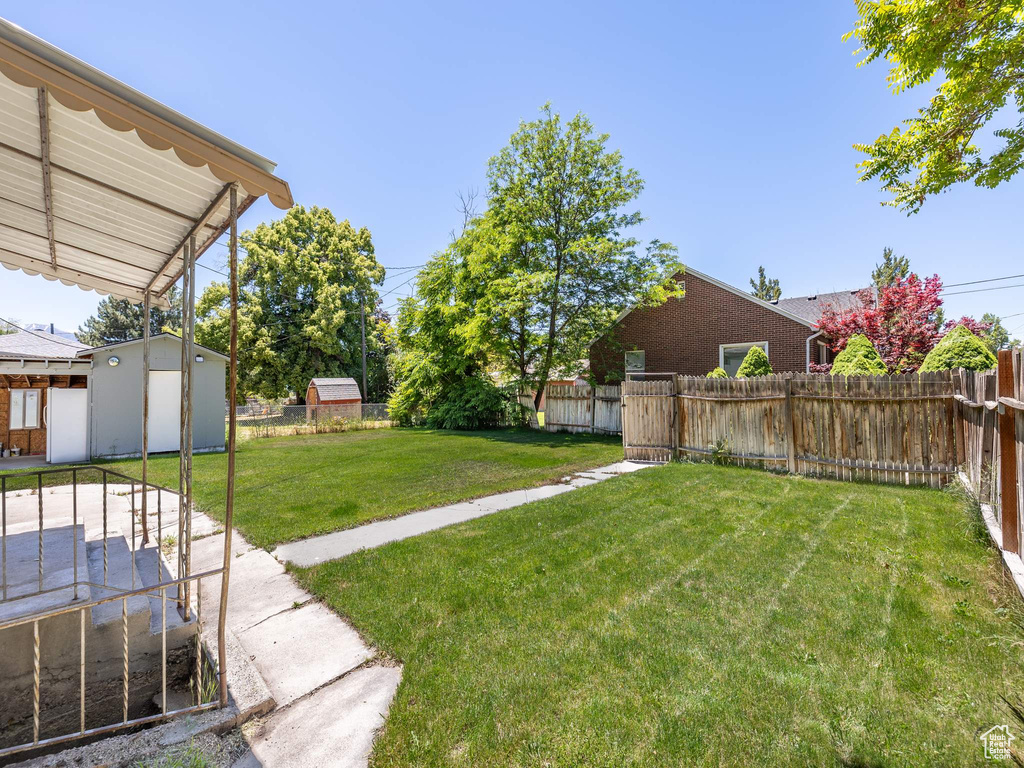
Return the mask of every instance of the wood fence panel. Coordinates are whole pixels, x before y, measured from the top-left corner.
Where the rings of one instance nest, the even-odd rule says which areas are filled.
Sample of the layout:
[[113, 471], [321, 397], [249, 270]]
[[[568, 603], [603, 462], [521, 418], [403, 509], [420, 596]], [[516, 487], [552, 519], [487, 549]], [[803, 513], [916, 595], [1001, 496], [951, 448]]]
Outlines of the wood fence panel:
[[964, 471], [971, 489], [981, 502], [993, 505], [998, 511], [998, 489], [997, 472], [999, 457], [997, 422], [996, 375], [991, 372], [975, 372], [960, 370], [955, 373], [954, 381], [956, 406], [959, 410], [964, 444], [962, 462]]
[[622, 399], [624, 404], [622, 422], [622, 430], [625, 456], [626, 460], [649, 461], [670, 461], [675, 451], [676, 441], [673, 432], [675, 422], [675, 384], [674, 380], [656, 381], [627, 381], [622, 384]]
[[548, 385], [545, 395], [545, 430], [575, 433], [580, 432], [591, 432], [593, 427], [593, 394], [590, 386], [560, 385]]
[[[742, 465], [794, 471], [801, 474], [856, 480], [941, 487], [957, 472], [956, 416], [953, 375], [945, 372], [886, 377], [850, 377], [809, 374], [774, 375], [747, 379], [712, 379], [677, 375], [673, 381], [628, 381], [623, 384], [623, 435], [627, 458], [666, 460], [669, 455], [700, 460], [715, 456]], [[965, 453], [976, 453], [986, 438], [978, 438], [973, 425], [966, 429]], [[973, 385], [958, 375], [957, 391]], [[666, 425], [674, 434], [666, 437]]]
[[594, 420], [593, 427], [595, 433], [612, 434], [619, 434], [622, 430], [621, 386], [617, 385], [599, 385], [594, 388]]
[[[1019, 552], [1024, 552], [1024, 410], [1017, 408], [1015, 412], [1015, 442], [1017, 453], [1017, 474], [1016, 485], [1018, 496], [1017, 508], [1020, 521], [1017, 528], [1021, 533], [1020, 547]], [[1014, 354], [1013, 361], [1014, 383], [1014, 398], [1019, 402], [1024, 401], [1024, 350], [1017, 349]]]
[[555, 432], [589, 433], [602, 434], [619, 434], [622, 430], [622, 415], [621, 394], [620, 385], [600, 385], [596, 387], [568, 385], [549, 385], [545, 397], [545, 430]]

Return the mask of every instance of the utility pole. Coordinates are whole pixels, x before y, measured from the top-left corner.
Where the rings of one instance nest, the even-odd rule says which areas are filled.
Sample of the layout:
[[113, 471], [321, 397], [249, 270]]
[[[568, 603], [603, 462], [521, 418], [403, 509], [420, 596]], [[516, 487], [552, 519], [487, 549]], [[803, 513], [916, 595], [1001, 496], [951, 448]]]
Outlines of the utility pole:
[[365, 318], [365, 300], [361, 293], [361, 333], [362, 355], [362, 393], [363, 402], [367, 402], [367, 376], [366, 353]]

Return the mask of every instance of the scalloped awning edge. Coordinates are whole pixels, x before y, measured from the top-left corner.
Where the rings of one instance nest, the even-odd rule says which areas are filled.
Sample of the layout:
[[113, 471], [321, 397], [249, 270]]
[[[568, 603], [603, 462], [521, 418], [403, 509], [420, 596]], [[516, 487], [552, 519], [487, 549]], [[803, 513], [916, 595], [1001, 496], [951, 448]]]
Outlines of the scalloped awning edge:
[[93, 110], [103, 123], [114, 130], [123, 131], [134, 130], [143, 142], [155, 149], [173, 149], [180, 160], [194, 168], [205, 164], [217, 178], [225, 182], [238, 182], [248, 194], [257, 197], [265, 194], [276, 207], [286, 210], [294, 205], [289, 185], [283, 180], [190, 132], [75, 75], [5, 39], [0, 38], [0, 72], [13, 81], [28, 88], [46, 86], [53, 97], [65, 107], [78, 111]]

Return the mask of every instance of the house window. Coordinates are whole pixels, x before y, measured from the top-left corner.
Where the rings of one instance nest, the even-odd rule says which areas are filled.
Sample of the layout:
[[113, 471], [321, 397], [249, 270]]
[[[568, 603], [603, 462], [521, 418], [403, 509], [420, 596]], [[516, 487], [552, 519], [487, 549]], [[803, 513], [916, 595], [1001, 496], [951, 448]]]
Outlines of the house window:
[[40, 427], [40, 389], [11, 389], [10, 394], [10, 412], [9, 429], [13, 430], [22, 429], [35, 429]]
[[818, 359], [819, 364], [825, 364], [829, 362], [829, 350], [828, 345], [824, 342], [818, 341], [819, 361]]
[[752, 343], [728, 344], [720, 345], [720, 359], [719, 364], [726, 372], [731, 377], [735, 377], [744, 359], [751, 348], [756, 346], [760, 347], [768, 354], [768, 342], [750, 342]]
[[645, 350], [634, 350], [625, 352], [625, 373], [636, 373], [645, 371]]

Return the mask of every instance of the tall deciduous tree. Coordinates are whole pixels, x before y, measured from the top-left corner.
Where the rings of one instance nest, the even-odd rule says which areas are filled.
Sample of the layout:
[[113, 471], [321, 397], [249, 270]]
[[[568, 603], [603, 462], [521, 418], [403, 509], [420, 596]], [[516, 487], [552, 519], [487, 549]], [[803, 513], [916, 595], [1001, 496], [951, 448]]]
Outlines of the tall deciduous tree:
[[[347, 221], [338, 221], [327, 208], [295, 206], [281, 219], [242, 233], [239, 243], [246, 253], [239, 270], [239, 372], [242, 392], [270, 398], [282, 397], [292, 390], [303, 397], [309, 379], [318, 376], [361, 376], [360, 305], [365, 300], [367, 308], [367, 341], [370, 361], [384, 369], [384, 360], [377, 352], [383, 349], [386, 318], [379, 309], [376, 288], [384, 278], [384, 269], [376, 260], [369, 229], [356, 229]], [[228, 334], [227, 285], [215, 282], [205, 290], [197, 305], [197, 340], [209, 346], [226, 350]], [[383, 398], [387, 392], [364, 393], [365, 399]], [[371, 373], [370, 380], [382, 378]]]
[[[1010, 178], [1024, 166], [1024, 7], [1019, 0], [972, 0], [963, 3], [946, 0], [855, 0], [859, 18], [846, 38], [855, 37], [860, 43], [861, 65], [884, 57], [890, 64], [888, 83], [895, 94], [936, 80], [937, 89], [929, 104], [914, 117], [869, 144], [854, 145], [868, 156], [859, 166], [862, 179], [878, 179], [892, 198], [884, 203], [915, 214], [929, 195], [938, 194], [957, 182], [973, 181], [976, 185], [991, 188]], [[992, 133], [1001, 142], [987, 157], [974, 142], [975, 134], [1004, 110], [1014, 113]]]
[[761, 300], [771, 302], [776, 301], [782, 296], [779, 279], [767, 279], [764, 266], [759, 266], [758, 271], [758, 280], [750, 279], [750, 283], [752, 290], [750, 294]]
[[406, 424], [421, 417], [428, 425], [443, 428], [470, 429], [496, 425], [503, 407], [503, 398], [487, 373], [487, 352], [466, 342], [465, 328], [474, 312], [473, 307], [480, 296], [480, 284], [473, 280], [468, 265], [469, 253], [473, 239], [464, 235], [458, 238], [444, 251], [434, 256], [418, 275], [416, 297], [401, 300], [395, 331], [395, 350], [393, 362], [397, 384], [390, 400], [392, 418]]
[[[96, 314], [90, 317], [81, 325], [76, 333], [77, 338], [84, 344], [96, 346], [141, 338], [143, 334], [144, 320], [144, 309], [142, 304], [135, 304], [128, 300], [108, 296], [99, 303]], [[171, 307], [167, 310], [151, 306], [150, 321], [150, 333], [156, 334], [166, 330], [180, 333], [181, 325], [181, 294], [177, 286], [172, 286], [166, 295]]]
[[912, 272], [907, 278], [897, 278], [892, 284], [879, 288], [876, 299], [869, 289], [859, 293], [861, 307], [840, 311], [830, 306], [823, 310], [819, 325], [834, 352], [842, 351], [851, 337], [862, 333], [872, 343], [886, 365], [889, 373], [903, 373], [917, 370], [926, 355], [946, 332], [960, 325], [964, 325], [973, 332], [984, 332], [989, 327], [968, 317], [942, 323], [941, 279], [936, 275], [922, 280]]
[[872, 273], [872, 284], [879, 289], [890, 285], [898, 280], [906, 278], [910, 273], [910, 267], [909, 258], [905, 256], [896, 256], [891, 247], [884, 247], [882, 263], [876, 265]]
[[645, 220], [638, 211], [623, 210], [641, 193], [644, 184], [637, 171], [624, 166], [620, 152], [607, 149], [608, 135], [595, 133], [590, 120], [580, 113], [564, 124], [549, 105], [543, 106], [539, 120], [521, 123], [508, 145], [490, 160], [488, 172], [490, 196], [488, 210], [463, 236], [471, 239], [469, 265], [471, 279], [482, 287], [472, 317], [461, 331], [470, 351], [489, 351], [495, 364], [508, 375], [536, 387], [537, 406], [553, 370], [575, 374], [592, 341], [607, 331], [616, 317], [626, 306], [656, 304], [681, 291], [671, 276], [676, 271], [674, 246], [656, 241], [642, 248], [639, 240], [625, 233]]
[[1020, 346], [1019, 340], [1011, 338], [1007, 330], [1003, 325], [999, 316], [991, 313], [985, 313], [982, 317], [982, 323], [988, 325], [988, 329], [979, 335], [992, 351], [996, 352], [1001, 349]]

